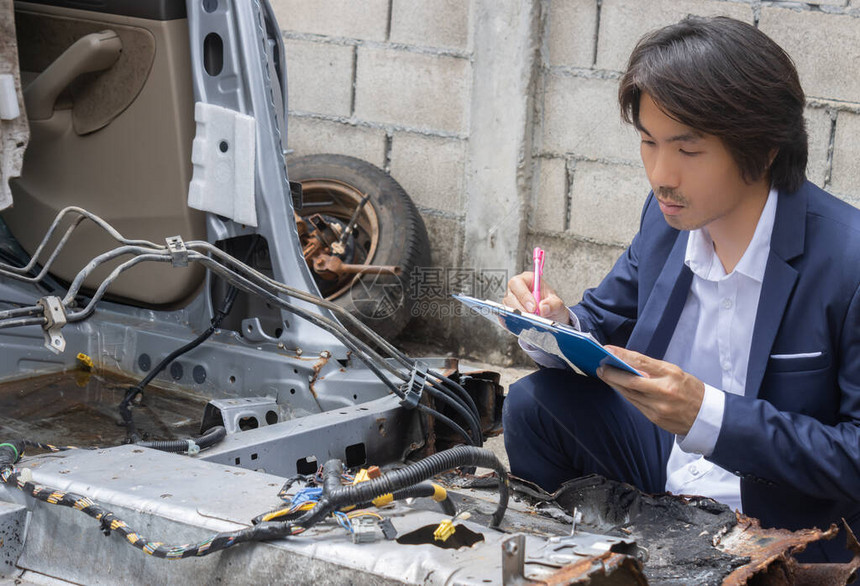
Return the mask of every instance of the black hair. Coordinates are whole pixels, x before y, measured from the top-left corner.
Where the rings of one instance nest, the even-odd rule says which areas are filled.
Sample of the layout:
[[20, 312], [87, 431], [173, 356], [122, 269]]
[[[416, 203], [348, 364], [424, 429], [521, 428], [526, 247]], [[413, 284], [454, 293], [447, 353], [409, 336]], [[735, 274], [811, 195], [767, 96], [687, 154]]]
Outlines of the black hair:
[[781, 191], [795, 192], [804, 181], [808, 154], [808, 139], [803, 115], [805, 100], [796, 69], [789, 55], [769, 37], [751, 25], [728, 17], [702, 17], [690, 16], [679, 22], [643, 36], [633, 51], [619, 86], [619, 101], [623, 120], [639, 128], [639, 109], [641, 96], [646, 92], [667, 115], [696, 130], [719, 137], [731, 153], [745, 180], [752, 182], [769, 173], [772, 184]]

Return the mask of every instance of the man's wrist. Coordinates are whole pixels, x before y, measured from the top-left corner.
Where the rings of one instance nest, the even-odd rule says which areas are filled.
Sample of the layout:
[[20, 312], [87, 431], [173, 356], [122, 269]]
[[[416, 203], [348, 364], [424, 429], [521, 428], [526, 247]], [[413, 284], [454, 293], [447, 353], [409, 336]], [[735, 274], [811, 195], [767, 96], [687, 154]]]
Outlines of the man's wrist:
[[704, 456], [710, 456], [713, 451], [720, 433], [725, 405], [725, 396], [724, 392], [709, 385], [705, 384], [703, 400], [696, 418], [688, 433], [684, 436], [678, 436], [678, 445], [684, 452], [700, 454]]

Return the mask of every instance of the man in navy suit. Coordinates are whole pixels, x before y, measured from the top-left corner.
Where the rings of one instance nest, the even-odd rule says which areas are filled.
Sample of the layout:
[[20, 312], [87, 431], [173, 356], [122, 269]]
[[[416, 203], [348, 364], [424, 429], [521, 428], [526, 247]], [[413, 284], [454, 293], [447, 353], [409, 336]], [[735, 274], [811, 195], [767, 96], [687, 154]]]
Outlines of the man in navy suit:
[[[584, 377], [553, 363], [551, 356], [526, 348], [544, 368], [512, 385], [504, 411], [505, 441], [513, 473], [552, 491], [568, 479], [593, 472], [633, 484], [646, 492], [707, 495], [761, 520], [763, 525], [797, 529], [846, 521], [860, 535], [860, 211], [806, 182], [807, 140], [803, 116], [805, 100], [795, 68], [785, 51], [751, 25], [727, 18], [689, 18], [644, 37], [634, 50], [618, 90], [622, 117], [640, 132], [641, 155], [652, 190], [644, 205], [639, 232], [606, 278], [571, 309], [544, 283], [542, 299], [534, 300], [530, 271], [510, 280], [504, 304], [544, 316], [589, 332], [641, 373], [641, 377], [609, 367], [598, 369], [599, 380]], [[812, 545], [807, 561], [842, 561], [850, 557], [841, 540]]]

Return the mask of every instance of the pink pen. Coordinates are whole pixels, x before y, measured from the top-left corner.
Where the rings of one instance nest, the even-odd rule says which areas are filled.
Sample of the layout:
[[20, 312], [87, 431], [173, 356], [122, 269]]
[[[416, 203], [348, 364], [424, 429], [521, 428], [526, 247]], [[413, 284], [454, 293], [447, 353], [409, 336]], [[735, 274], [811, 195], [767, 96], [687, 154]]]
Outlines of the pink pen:
[[533, 294], [536, 304], [535, 314], [540, 315], [540, 310], [539, 305], [541, 298], [540, 285], [541, 275], [542, 277], [545, 258], [545, 253], [540, 247], [535, 247], [533, 253], [534, 270], [533, 289]]

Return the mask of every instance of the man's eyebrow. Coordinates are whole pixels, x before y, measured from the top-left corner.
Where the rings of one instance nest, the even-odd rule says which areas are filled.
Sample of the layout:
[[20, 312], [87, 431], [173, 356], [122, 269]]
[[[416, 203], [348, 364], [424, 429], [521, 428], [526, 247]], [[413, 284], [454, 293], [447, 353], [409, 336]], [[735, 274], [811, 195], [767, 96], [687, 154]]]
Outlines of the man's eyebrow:
[[[703, 138], [703, 134], [692, 129], [682, 134], [675, 135], [667, 139], [666, 142], [672, 143], [673, 142], [689, 142], [696, 141]], [[640, 123], [635, 125], [638, 130], [649, 137], [652, 137], [651, 133]]]

